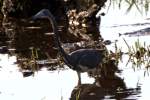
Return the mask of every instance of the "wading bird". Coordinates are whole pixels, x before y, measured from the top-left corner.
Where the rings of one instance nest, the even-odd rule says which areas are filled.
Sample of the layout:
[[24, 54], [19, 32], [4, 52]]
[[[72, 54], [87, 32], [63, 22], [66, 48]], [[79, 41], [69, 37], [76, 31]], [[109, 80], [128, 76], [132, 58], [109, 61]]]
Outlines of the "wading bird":
[[76, 71], [78, 76], [78, 85], [82, 84], [81, 83], [81, 72], [86, 72], [96, 69], [96, 67], [98, 67], [100, 63], [102, 63], [104, 56], [105, 58], [104, 54], [104, 51], [106, 50], [98, 49], [80, 49], [72, 52], [68, 54], [67, 54], [61, 46], [60, 38], [59, 35], [57, 27], [57, 24], [54, 17], [48, 9], [43, 9], [31, 18], [34, 20], [44, 18], [45, 20], [45, 18], [49, 20], [52, 26], [54, 34], [55, 34], [55, 39], [59, 50], [64, 60], [64, 63], [70, 68]]

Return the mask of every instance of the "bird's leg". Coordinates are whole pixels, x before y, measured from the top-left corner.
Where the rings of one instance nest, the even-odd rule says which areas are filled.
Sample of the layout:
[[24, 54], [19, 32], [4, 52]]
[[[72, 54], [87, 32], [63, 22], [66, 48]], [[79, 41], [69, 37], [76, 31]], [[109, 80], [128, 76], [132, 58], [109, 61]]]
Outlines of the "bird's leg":
[[81, 73], [77, 71], [78, 79], [78, 86], [81, 85]]

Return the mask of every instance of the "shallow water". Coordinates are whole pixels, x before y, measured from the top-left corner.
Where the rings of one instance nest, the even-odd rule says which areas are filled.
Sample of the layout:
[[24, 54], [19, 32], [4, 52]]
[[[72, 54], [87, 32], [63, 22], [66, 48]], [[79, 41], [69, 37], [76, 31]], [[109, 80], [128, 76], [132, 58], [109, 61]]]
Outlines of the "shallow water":
[[[8, 55], [0, 55], [0, 60], [1, 58], [0, 65], [2, 67], [0, 70], [0, 100], [60, 100], [62, 95], [63, 100], [67, 100], [69, 97], [74, 86], [75, 87], [77, 83], [77, 77], [76, 72], [73, 71], [69, 69], [70, 70], [58, 71], [47, 71], [46, 69], [42, 69], [42, 70], [38, 72], [33, 76], [28, 77], [24, 78], [22, 74], [14, 63], [16, 59], [14, 56], [8, 58]], [[84, 84], [90, 81], [91, 84], [94, 80], [92, 79], [89, 80], [89, 79], [86, 74], [83, 74], [84, 79], [82, 80]]]
[[[77, 84], [77, 76], [76, 72], [71, 70], [71, 69], [66, 70], [54, 71], [48, 71], [44, 68], [40, 71], [34, 74], [34, 76], [31, 76], [24, 78], [17, 65], [13, 63], [17, 60], [15, 56], [10, 57], [9, 58], [7, 54], [3, 55], [1, 53], [0, 58], [0, 100], [62, 100], [68, 100], [70, 97], [72, 91]], [[110, 40], [113, 41], [118, 40], [117, 44], [121, 49], [122, 47], [123, 52], [127, 52], [128, 49], [123, 40], [124, 37], [128, 43], [128, 44], [133, 45], [136, 40], [139, 39], [142, 44], [145, 41], [147, 45], [150, 45], [150, 41], [149, 40], [150, 36], [140, 36], [130, 37], [123, 35], [119, 37], [119, 33], [124, 34], [122, 33], [130, 32], [149, 27], [149, 24], [144, 24], [146, 23], [150, 23], [150, 20], [146, 20], [146, 16], [142, 16], [137, 12], [136, 11], [134, 15], [132, 12], [125, 16], [125, 12], [123, 8], [123, 10], [112, 9], [112, 7], [106, 16], [102, 17], [101, 30], [102, 37], [106, 40]], [[128, 89], [127, 93], [132, 93], [121, 99], [144, 100], [148, 100], [146, 99], [150, 98], [149, 91], [150, 78], [146, 73], [146, 76], [144, 76], [144, 72], [145, 70], [143, 68], [139, 70], [137, 69], [134, 71], [131, 64], [129, 63], [127, 67], [126, 65], [126, 61], [127, 63], [128, 58], [125, 54], [123, 57], [123, 62], [119, 62], [119, 68], [123, 70], [121, 74], [118, 75], [123, 78]], [[94, 79], [88, 77], [86, 73], [82, 73], [82, 83], [93, 83]], [[104, 95], [104, 100], [112, 100], [117, 99], [112, 95], [106, 95], [105, 97]], [[106, 47], [110, 50], [114, 50], [114, 44], [110, 45]]]
[[[127, 52], [128, 50], [128, 48], [123, 39], [123, 38], [127, 41], [130, 46], [133, 46], [138, 39], [142, 45], [144, 45], [144, 41], [148, 47], [150, 44], [150, 40], [149, 42], [150, 37], [150, 33], [149, 35], [141, 35], [129, 36], [123, 35], [119, 36], [119, 32], [121, 34], [123, 34], [127, 32], [131, 32], [136, 31], [142, 29], [149, 28], [150, 24], [150, 20], [147, 20], [147, 17], [149, 14], [146, 16], [143, 15], [143, 16], [139, 14], [139, 13], [135, 11], [135, 15], [134, 16], [133, 12], [129, 12], [129, 14], [125, 15], [122, 10], [120, 10], [116, 9], [113, 13], [113, 10], [111, 9], [112, 11], [102, 18], [101, 30], [102, 36], [105, 39], [111, 40], [113, 41], [118, 40], [117, 45], [123, 52]], [[131, 62], [130, 64], [129, 62], [128, 66], [126, 66], [127, 60], [128, 62], [128, 58], [125, 54], [123, 57], [123, 62], [120, 62], [119, 64], [119, 68], [123, 70], [120, 76], [124, 79], [124, 83], [125, 82], [128, 89], [132, 88], [136, 88], [138, 87], [141, 89], [140, 92], [134, 91], [135, 95], [130, 94], [132, 95], [124, 99], [141, 100], [147, 100], [149, 97], [150, 99], [149, 90], [150, 78], [147, 73], [145, 77], [144, 74], [144, 70], [145, 72], [144, 66], [141, 67], [141, 69], [135, 69], [135, 71], [133, 70]], [[114, 44], [110, 45], [106, 47], [110, 50], [114, 50]]]

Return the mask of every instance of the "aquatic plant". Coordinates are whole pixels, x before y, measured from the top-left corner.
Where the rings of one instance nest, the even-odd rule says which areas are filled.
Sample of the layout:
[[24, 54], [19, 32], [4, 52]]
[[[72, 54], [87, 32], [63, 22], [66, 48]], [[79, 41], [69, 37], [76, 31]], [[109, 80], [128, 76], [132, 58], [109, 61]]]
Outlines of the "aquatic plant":
[[150, 1], [148, 0], [110, 0], [110, 2], [109, 7], [110, 5], [117, 6], [118, 6], [119, 10], [120, 8], [121, 10], [123, 3], [128, 5], [127, 10], [126, 9], [127, 13], [133, 9], [134, 7], [142, 14], [147, 14], [150, 9], [149, 7], [150, 5]]
[[[138, 38], [137, 41], [135, 41], [134, 45], [130, 46], [129, 45], [125, 39], [123, 38], [124, 41], [128, 48], [128, 52], [125, 54], [128, 54], [129, 58], [127, 64], [125, 65], [128, 65], [129, 61], [130, 63], [131, 61], [134, 71], [136, 67], [137, 68], [141, 69], [142, 66], [144, 66], [147, 72], [149, 70], [150, 66], [150, 57], [149, 59], [150, 55], [150, 46], [146, 46], [146, 44], [144, 41], [143, 46]], [[146, 73], [145, 71], [144, 75]]]

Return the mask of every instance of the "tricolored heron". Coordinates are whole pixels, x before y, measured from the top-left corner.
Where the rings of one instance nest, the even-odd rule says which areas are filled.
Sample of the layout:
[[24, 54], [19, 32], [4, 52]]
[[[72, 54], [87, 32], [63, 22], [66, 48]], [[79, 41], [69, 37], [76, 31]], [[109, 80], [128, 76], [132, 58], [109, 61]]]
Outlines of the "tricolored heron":
[[72, 52], [68, 54], [67, 54], [61, 46], [60, 37], [58, 31], [57, 24], [55, 19], [51, 12], [47, 9], [42, 9], [42, 10], [37, 13], [37, 14], [32, 17], [34, 21], [35, 20], [38, 19], [45, 18], [49, 20], [52, 26], [54, 34], [55, 34], [55, 39], [57, 43], [58, 48], [64, 60], [64, 63], [70, 68], [76, 71], [78, 75], [78, 85], [82, 84], [81, 83], [81, 72], [87, 72], [92, 70], [99, 66], [102, 62], [104, 57], [105, 57], [104, 52], [106, 50], [98, 49], [80, 49]]

